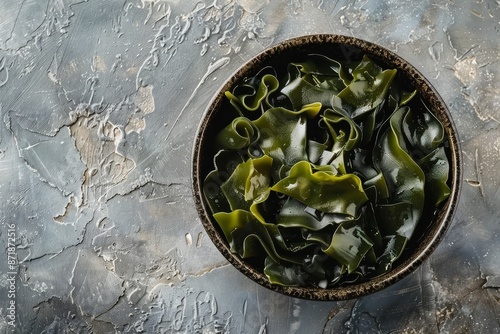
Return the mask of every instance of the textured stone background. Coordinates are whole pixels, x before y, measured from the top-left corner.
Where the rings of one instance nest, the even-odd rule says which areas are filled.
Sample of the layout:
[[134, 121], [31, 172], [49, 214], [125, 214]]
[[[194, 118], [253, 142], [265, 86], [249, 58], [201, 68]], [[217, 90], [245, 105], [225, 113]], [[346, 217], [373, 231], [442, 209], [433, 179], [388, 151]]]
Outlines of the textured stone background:
[[[500, 2], [496, 0], [357, 1], [339, 0], [202, 0], [198, 1], [126, 0], [0, 0], [0, 275], [0, 332], [30, 333], [488, 333], [500, 333], [500, 173]], [[244, 62], [267, 47], [288, 38], [311, 33], [338, 33], [362, 38], [395, 51], [428, 77], [450, 107], [460, 135], [464, 157], [464, 185], [458, 212], [444, 241], [420, 269], [393, 287], [367, 297], [343, 302], [310, 302], [282, 296], [254, 284], [229, 265], [206, 236], [195, 211], [190, 187], [190, 165], [193, 136], [207, 103], [225, 79]], [[9, 289], [8, 230], [14, 224], [16, 237], [16, 328], [8, 324]]]

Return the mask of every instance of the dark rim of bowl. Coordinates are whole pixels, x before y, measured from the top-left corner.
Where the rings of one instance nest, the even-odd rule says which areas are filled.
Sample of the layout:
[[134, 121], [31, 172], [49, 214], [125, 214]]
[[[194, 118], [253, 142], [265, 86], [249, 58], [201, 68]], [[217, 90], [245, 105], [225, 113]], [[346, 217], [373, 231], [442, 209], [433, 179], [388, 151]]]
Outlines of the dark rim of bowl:
[[[265, 50], [248, 61], [237, 70], [223, 85], [212, 100], [204, 114], [197, 131], [194, 144], [192, 162], [192, 171], [193, 193], [196, 207], [202, 223], [211, 240], [226, 259], [242, 273], [262, 286], [274, 291], [290, 296], [303, 299], [332, 301], [356, 298], [382, 289], [397, 282], [412, 272], [429, 257], [442, 239], [453, 218], [460, 196], [462, 173], [462, 159], [457, 132], [450, 113], [441, 97], [424, 76], [405, 60], [393, 52], [373, 43], [349, 36], [325, 34], [298, 37], [286, 40]], [[431, 110], [443, 124], [449, 142], [451, 159], [450, 185], [451, 193], [448, 199], [436, 217], [435, 222], [425, 234], [417, 247], [405, 261], [396, 266], [386, 274], [361, 283], [324, 289], [311, 287], [288, 287], [272, 284], [268, 281], [265, 275], [231, 252], [228, 244], [217, 228], [202, 193], [203, 184], [201, 166], [206, 133], [221, 104], [225, 92], [246, 77], [250, 71], [261, 68], [276, 55], [293, 50], [298, 47], [303, 50], [310, 46], [319, 47], [320, 45], [341, 47], [352, 48], [359, 50], [393, 68], [397, 68], [418, 90], [429, 106]]]

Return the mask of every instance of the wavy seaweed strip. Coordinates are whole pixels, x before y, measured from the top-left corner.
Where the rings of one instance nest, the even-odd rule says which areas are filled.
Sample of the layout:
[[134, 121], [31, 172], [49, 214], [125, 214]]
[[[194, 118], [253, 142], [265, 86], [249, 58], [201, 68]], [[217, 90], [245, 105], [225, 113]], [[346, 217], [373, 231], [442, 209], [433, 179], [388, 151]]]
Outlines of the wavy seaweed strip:
[[289, 62], [284, 74], [269, 66], [225, 94], [235, 115], [217, 135], [214, 142], [218, 152], [214, 157], [214, 168], [204, 180], [204, 197], [232, 251], [244, 259], [252, 259], [273, 284], [289, 286], [311, 286], [325, 288], [364, 281], [388, 272], [402, 255], [426, 212], [436, 210], [450, 194], [448, 183], [449, 168], [443, 127], [428, 109], [415, 91], [406, 91], [399, 85], [395, 69], [384, 69], [366, 56], [359, 61], [346, 64], [323, 55], [311, 54], [306, 60]]

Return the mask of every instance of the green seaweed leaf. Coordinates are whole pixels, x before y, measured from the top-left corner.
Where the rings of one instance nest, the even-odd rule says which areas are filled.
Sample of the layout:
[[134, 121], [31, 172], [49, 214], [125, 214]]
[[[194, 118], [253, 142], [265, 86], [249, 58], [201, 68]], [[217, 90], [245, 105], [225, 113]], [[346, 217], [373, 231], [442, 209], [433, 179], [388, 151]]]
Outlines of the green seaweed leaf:
[[266, 257], [265, 262], [264, 273], [268, 279], [271, 284], [275, 284], [285, 286], [304, 286], [306, 282], [310, 275], [306, 272], [300, 266], [296, 265], [289, 265], [287, 266], [280, 264], [272, 259], [271, 257]]
[[279, 82], [275, 75], [271, 74], [263, 74], [260, 80], [253, 80], [257, 82], [244, 84], [236, 87], [236, 89], [232, 92], [225, 92], [225, 96], [229, 99], [230, 102], [237, 110], [243, 116], [245, 110], [253, 112], [262, 108], [269, 108], [273, 106], [269, 99], [271, 94], [275, 92], [279, 87]]
[[313, 208], [324, 212], [333, 213], [337, 213], [355, 216], [357, 210], [367, 199], [362, 187], [361, 181], [355, 174], [349, 174], [337, 176], [323, 171], [313, 172], [311, 164], [306, 161], [300, 161], [293, 166], [288, 176], [272, 186], [271, 190], [290, 196]]
[[407, 108], [400, 108], [393, 114], [389, 120], [387, 128], [381, 133], [373, 150], [373, 161], [376, 168], [382, 172], [387, 184], [390, 194], [389, 203], [407, 203], [411, 205], [405, 207], [405, 212], [400, 214], [408, 217], [404, 224], [405, 228], [401, 230], [402, 235], [408, 238], [410, 237], [421, 216], [424, 205], [424, 192], [425, 176], [422, 170], [402, 146], [402, 135], [401, 124]]
[[429, 112], [418, 110], [408, 108], [403, 120], [402, 127], [403, 132], [407, 140], [413, 149], [419, 151], [421, 155], [427, 155], [438, 148], [442, 143], [444, 139], [444, 128], [437, 118]]
[[260, 130], [260, 138], [256, 144], [264, 154], [268, 155], [274, 159], [276, 164], [283, 165], [292, 165], [297, 162], [307, 159], [307, 153], [306, 149], [307, 141], [307, 118], [313, 118], [318, 114], [321, 108], [321, 104], [317, 103], [304, 106], [300, 111], [291, 111], [284, 108], [270, 108], [258, 119], [254, 121], [255, 126]]
[[340, 223], [347, 220], [348, 220], [353, 218], [345, 214], [331, 213], [326, 213], [312, 208], [293, 198], [288, 198], [278, 214], [277, 221], [277, 225], [287, 228], [296, 227], [304, 228], [308, 230], [317, 231], [325, 228], [325, 227]]
[[365, 233], [361, 227], [356, 224], [356, 222], [345, 222], [340, 225], [333, 235], [331, 243], [328, 248], [323, 250], [324, 252], [332, 257], [340, 263], [346, 266], [349, 274], [357, 269], [360, 263], [369, 250], [373, 247], [373, 243]]
[[373, 76], [368, 72], [364, 72], [363, 75], [358, 74], [352, 82], [343, 90], [337, 96], [347, 103], [355, 107], [355, 110], [351, 113], [351, 117], [354, 118], [364, 114], [382, 104], [386, 97], [389, 88], [395, 76], [397, 71], [395, 70], [385, 70]]
[[352, 150], [357, 147], [362, 138], [362, 133], [358, 125], [341, 109], [326, 109], [322, 115], [322, 119], [329, 131], [334, 142], [332, 150], [334, 154], [342, 150], [347, 152]]
[[426, 176], [425, 183], [425, 190], [431, 204], [437, 207], [449, 197], [451, 191], [448, 185], [449, 171], [449, 163], [444, 147], [439, 147], [420, 160], [418, 162]]
[[258, 131], [252, 122], [248, 118], [244, 117], [236, 117], [233, 121], [217, 134], [216, 141], [216, 145], [222, 149], [229, 149], [236, 150], [245, 148], [249, 146], [252, 142], [258, 138]]
[[264, 157], [253, 159], [249, 159], [245, 162], [237, 166], [227, 181], [220, 186], [222, 192], [228, 200], [231, 210], [241, 209], [246, 210], [250, 210], [250, 207], [254, 201], [261, 197], [267, 196], [267, 192], [269, 191], [270, 175], [269, 175], [273, 160], [268, 156], [262, 156]]
[[389, 235], [385, 237], [385, 241], [386, 247], [383, 253], [377, 260], [379, 266], [377, 269], [377, 274], [382, 274], [387, 272], [391, 269], [393, 264], [402, 254], [406, 245], [408, 239], [401, 235]]
[[318, 87], [312, 84], [302, 77], [298, 77], [293, 81], [282, 89], [281, 93], [287, 96], [291, 102], [294, 109], [297, 110], [301, 108], [304, 105], [317, 102], [321, 103], [323, 106], [327, 107], [331, 106], [331, 101], [332, 97], [336, 92], [329, 88]]

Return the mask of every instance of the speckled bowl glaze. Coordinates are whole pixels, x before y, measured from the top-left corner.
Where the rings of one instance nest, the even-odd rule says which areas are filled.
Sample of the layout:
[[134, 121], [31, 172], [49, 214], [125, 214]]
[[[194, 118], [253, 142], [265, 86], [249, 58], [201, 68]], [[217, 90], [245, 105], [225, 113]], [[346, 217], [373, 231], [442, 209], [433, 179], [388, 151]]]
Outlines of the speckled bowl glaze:
[[[451, 222], [458, 203], [462, 174], [462, 161], [457, 132], [453, 123], [450, 113], [442, 99], [425, 77], [406, 61], [394, 53], [380, 46], [357, 38], [338, 35], [312, 35], [287, 40], [264, 51], [247, 62], [228, 79], [212, 100], [200, 123], [194, 144], [192, 166], [193, 190], [196, 206], [204, 228], [215, 245], [231, 264], [248, 277], [262, 286], [286, 295], [303, 299], [332, 301], [356, 298], [385, 288], [397, 282], [412, 272], [427, 259], [442, 239]], [[271, 284], [260, 270], [231, 252], [229, 246], [212, 215], [202, 193], [203, 180], [213, 166], [214, 149], [212, 145], [215, 134], [227, 124], [228, 120], [222, 117], [220, 111], [225, 102], [224, 92], [231, 89], [245, 78], [253, 76], [262, 68], [269, 65], [277, 67], [284, 66], [295, 55], [317, 53], [326, 55], [334, 59], [345, 60], [361, 58], [364, 53], [383, 67], [398, 69], [398, 80], [402, 80], [417, 89], [431, 110], [443, 124], [449, 144], [450, 160], [450, 182], [451, 194], [447, 201], [426, 229], [417, 236], [413, 236], [412, 240], [416, 239], [413, 249], [403, 254], [390, 272], [366, 282], [326, 289], [303, 287], [287, 287]]]

